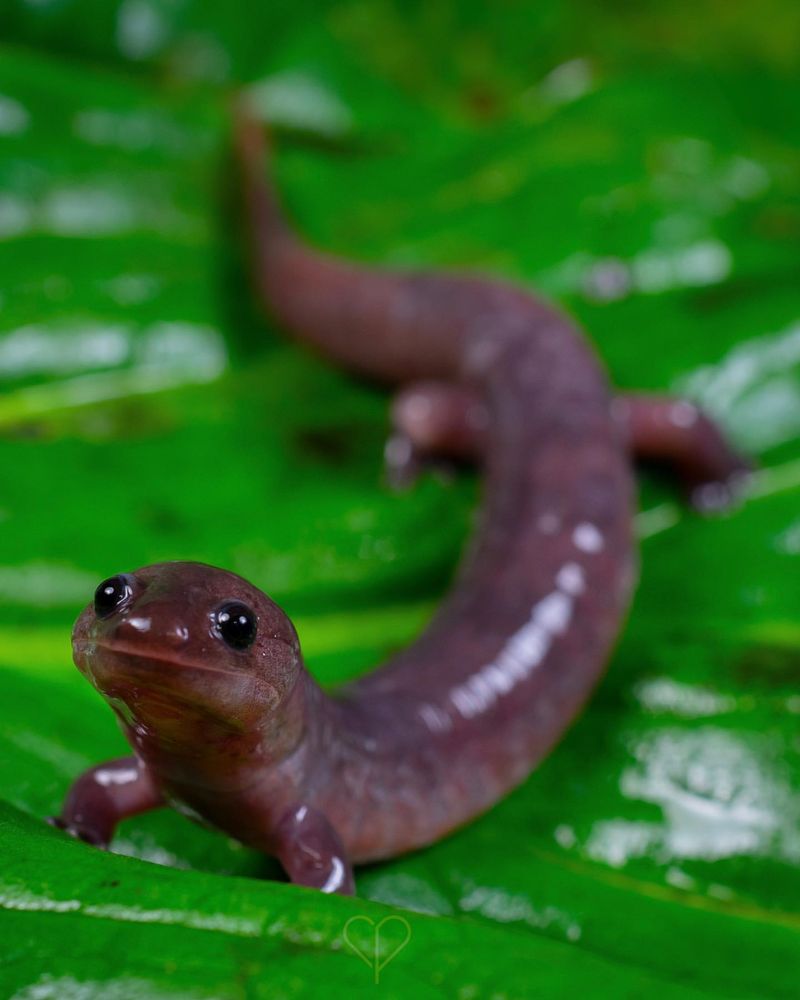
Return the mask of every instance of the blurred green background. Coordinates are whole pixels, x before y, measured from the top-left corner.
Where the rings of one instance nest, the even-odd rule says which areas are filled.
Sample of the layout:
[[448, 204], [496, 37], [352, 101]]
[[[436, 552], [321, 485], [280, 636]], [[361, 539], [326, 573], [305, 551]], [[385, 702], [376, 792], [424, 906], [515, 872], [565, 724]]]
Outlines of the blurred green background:
[[[216, 4], [202, 0], [0, 0], [0, 912], [0, 993], [18, 1000], [344, 996], [797, 996], [800, 978], [800, 585], [800, 92], [797, 0], [675, 3], [351, 0]], [[732, 515], [706, 521], [683, 512], [665, 481], [641, 479], [642, 581], [628, 627], [597, 697], [566, 740], [525, 785], [478, 823], [426, 851], [360, 872], [358, 900], [333, 899], [255, 877], [279, 875], [273, 864], [167, 811], [125, 823], [109, 856], [68, 840], [42, 824], [83, 767], [125, 751], [111, 714], [69, 663], [69, 626], [102, 577], [160, 559], [196, 558], [237, 570], [271, 593], [296, 619], [310, 666], [327, 683], [355, 675], [413, 637], [447, 587], [479, 493], [475, 477], [424, 478], [411, 493], [390, 494], [380, 480], [387, 399], [284, 342], [254, 308], [243, 270], [228, 142], [230, 96], [253, 82], [279, 131], [278, 180], [289, 210], [307, 237], [328, 250], [387, 265], [484, 269], [542, 291], [578, 316], [620, 387], [680, 391], [705, 404], [762, 466], [752, 498]], [[343, 943], [344, 922], [355, 914], [377, 921], [394, 912], [408, 920], [411, 938], [374, 985], [370, 969]]]

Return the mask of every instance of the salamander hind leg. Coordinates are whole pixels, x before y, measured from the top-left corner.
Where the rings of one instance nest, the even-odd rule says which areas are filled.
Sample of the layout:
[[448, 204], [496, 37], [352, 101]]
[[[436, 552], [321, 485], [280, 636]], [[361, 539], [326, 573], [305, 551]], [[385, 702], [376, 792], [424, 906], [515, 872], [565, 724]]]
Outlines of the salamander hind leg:
[[391, 417], [393, 432], [387, 443], [385, 457], [389, 481], [396, 486], [409, 485], [416, 477], [424, 464], [434, 458], [443, 458], [472, 461], [479, 459], [482, 452], [487, 419], [485, 406], [475, 392], [468, 387], [444, 382], [423, 381], [410, 384], [398, 392], [392, 404]]
[[706, 512], [723, 509], [735, 501], [746, 483], [752, 468], [751, 464], [731, 446], [717, 425], [693, 403], [675, 398], [640, 395], [624, 395], [614, 400], [614, 415], [623, 425], [632, 452], [635, 457], [668, 465], [679, 478], [688, 501], [697, 511]]
[[355, 891], [353, 872], [340, 838], [331, 824], [321, 813], [311, 807], [299, 804], [286, 811], [274, 833], [276, 855], [291, 881], [304, 886], [316, 888], [324, 892], [353, 895]]

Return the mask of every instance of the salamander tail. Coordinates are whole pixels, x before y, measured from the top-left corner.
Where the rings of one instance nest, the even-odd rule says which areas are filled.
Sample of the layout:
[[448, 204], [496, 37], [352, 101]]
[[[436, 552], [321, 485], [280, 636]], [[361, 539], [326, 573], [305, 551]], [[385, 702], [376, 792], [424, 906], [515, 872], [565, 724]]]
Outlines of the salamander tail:
[[265, 257], [295, 240], [292, 230], [283, 212], [269, 169], [271, 143], [266, 125], [257, 117], [244, 96], [239, 96], [234, 107], [233, 145], [240, 172], [244, 210], [249, 221], [248, 227], [252, 235], [254, 261], [263, 262]]

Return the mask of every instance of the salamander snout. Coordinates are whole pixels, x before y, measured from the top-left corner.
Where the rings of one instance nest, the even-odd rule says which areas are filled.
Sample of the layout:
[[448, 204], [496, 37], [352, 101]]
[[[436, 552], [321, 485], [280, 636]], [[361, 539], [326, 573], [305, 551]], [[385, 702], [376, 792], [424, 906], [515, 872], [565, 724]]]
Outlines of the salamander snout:
[[179, 619], [164, 613], [164, 609], [143, 609], [142, 613], [134, 613], [121, 619], [112, 630], [113, 641], [129, 646], [145, 639], [150, 643], [155, 642], [164, 649], [178, 650], [187, 644], [190, 636], [188, 627]]

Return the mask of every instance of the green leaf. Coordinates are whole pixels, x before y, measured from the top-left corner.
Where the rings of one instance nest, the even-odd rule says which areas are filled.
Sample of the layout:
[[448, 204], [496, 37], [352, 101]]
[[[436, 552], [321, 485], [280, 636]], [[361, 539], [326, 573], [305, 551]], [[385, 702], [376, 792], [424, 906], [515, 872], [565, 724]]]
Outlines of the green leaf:
[[[769, 18], [750, 0], [729, 16], [716, 5], [627, 11], [623, 21], [597, 5], [440, 3], [338, 2], [224, 6], [166, 0], [7, 2], [0, 10], [0, 562], [0, 993], [22, 999], [375, 995], [375, 930], [388, 915], [403, 919], [382, 925], [378, 954], [382, 996], [796, 996], [800, 965], [800, 805], [798, 565], [800, 550], [800, 285], [798, 281], [800, 92], [791, 55], [793, 3], [782, 0]], [[124, 823], [109, 855], [71, 841], [44, 824], [79, 771], [126, 748], [109, 711], [69, 663], [69, 626], [101, 577], [160, 559], [200, 559], [242, 572], [282, 603], [295, 619], [309, 664], [326, 685], [356, 676], [414, 638], [446, 590], [480, 495], [475, 475], [427, 476], [409, 493], [391, 494], [382, 483], [381, 452], [388, 425], [386, 396], [286, 343], [254, 307], [242, 263], [227, 146], [230, 90], [250, 83], [281, 133], [276, 171], [287, 206], [307, 236], [333, 252], [397, 265], [480, 267], [559, 298], [582, 322], [620, 387], [685, 393], [705, 404], [762, 466], [748, 502], [726, 516], [705, 521], [682, 510], [666, 479], [641, 478], [642, 578], [630, 619], [598, 695], [561, 745], [524, 785], [475, 823], [428, 850], [359, 871], [357, 899], [332, 899], [283, 883], [276, 864], [167, 810]]]
[[[397, 914], [385, 906], [356, 899], [327, 898], [321, 906], [319, 893], [291, 886], [163, 869], [154, 876], [143, 862], [94, 853], [4, 806], [0, 820], [0, 838], [6, 859], [0, 887], [0, 920], [7, 960], [5, 985], [19, 996], [81, 996], [189, 997], [302, 995], [314, 979], [321, 994], [333, 982], [349, 995], [372, 995], [374, 968], [362, 966], [354, 947], [375, 960], [371, 926]], [[524, 995], [533, 965], [542, 991], [555, 994], [566, 988], [591, 990], [594, 982], [606, 980], [620, 996], [658, 988], [665, 996], [688, 997], [703, 995], [688, 987], [679, 987], [643, 969], [629, 968], [543, 937], [530, 936], [470, 921], [408, 912], [400, 918], [409, 938], [403, 957], [391, 958], [399, 940], [387, 935], [378, 951], [380, 984], [389, 996], [438, 996], [454, 989], [466, 996], [489, 995], [497, 983], [498, 968], [504, 968], [503, 989], [511, 995]], [[69, 953], [53, 954], [51, 937], [56, 934], [74, 944]], [[778, 958], [782, 941], [775, 934]]]

